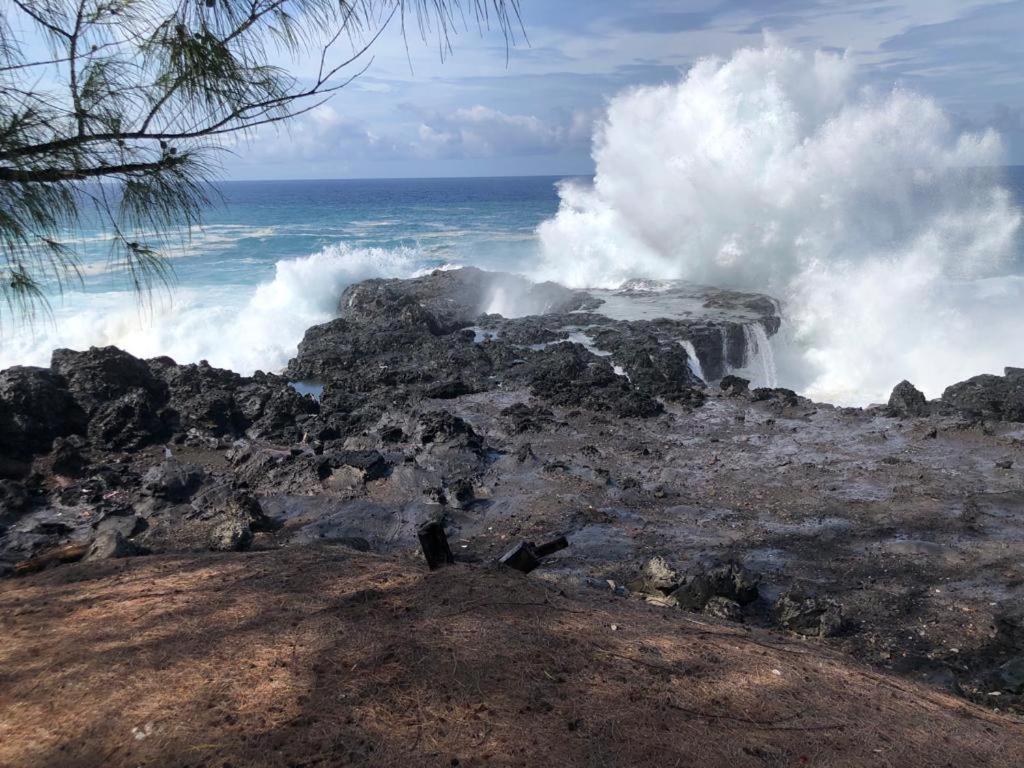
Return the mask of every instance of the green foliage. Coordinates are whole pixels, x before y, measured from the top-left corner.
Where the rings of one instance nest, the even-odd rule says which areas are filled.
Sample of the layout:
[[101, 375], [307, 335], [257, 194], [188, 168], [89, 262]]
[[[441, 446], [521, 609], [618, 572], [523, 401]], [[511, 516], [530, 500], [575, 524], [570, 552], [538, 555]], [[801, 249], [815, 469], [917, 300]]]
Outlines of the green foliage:
[[[141, 294], [173, 276], [163, 255], [174, 238], [186, 239], [208, 201], [216, 153], [225, 134], [247, 134], [259, 126], [286, 120], [316, 107], [365, 69], [364, 56], [389, 23], [413, 30], [425, 41], [435, 38], [442, 57], [450, 50], [450, 36], [461, 26], [498, 27], [510, 44], [519, 26], [518, 0], [0, 0], [0, 294], [11, 313], [31, 316], [44, 305], [48, 282], [61, 289], [80, 278], [79, 256], [61, 240], [80, 226], [84, 210], [96, 214], [111, 233], [113, 260]], [[283, 53], [319, 61], [318, 77], [305, 82], [268, 62]], [[36, 61], [27, 57], [13, 29], [33, 29], [48, 43], [48, 55]]]

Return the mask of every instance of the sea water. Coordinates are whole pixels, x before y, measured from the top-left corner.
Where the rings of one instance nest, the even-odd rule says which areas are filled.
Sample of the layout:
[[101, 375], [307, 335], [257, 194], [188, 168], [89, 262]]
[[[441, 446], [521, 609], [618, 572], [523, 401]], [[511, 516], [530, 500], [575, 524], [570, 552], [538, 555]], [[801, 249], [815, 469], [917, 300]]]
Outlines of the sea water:
[[435, 269], [467, 265], [529, 273], [539, 260], [538, 224], [558, 210], [557, 177], [444, 179], [228, 182], [216, 186], [214, 201], [204, 212], [204, 225], [165, 252], [173, 269], [174, 283], [142, 298], [131, 290], [123, 271], [110, 262], [110, 239], [102, 230], [84, 230], [67, 239], [84, 257], [82, 283], [50, 298], [51, 315], [28, 323], [0, 317], [0, 368], [16, 364], [47, 365], [53, 348], [114, 344], [140, 357], [167, 355], [180, 362], [208, 361], [247, 374], [257, 370], [276, 371], [286, 365], [307, 327], [333, 318], [342, 289], [353, 281], [374, 277], [406, 277]]
[[[108, 263], [109, 239], [101, 230], [68, 233], [68, 244], [84, 254], [83, 282], [51, 298], [52, 316], [27, 324], [0, 317], [0, 365], [47, 364], [53, 348], [114, 344], [140, 356], [170, 355], [181, 363], [202, 360], [242, 372], [283, 369], [307, 327], [331, 319], [345, 285], [370, 277], [408, 277], [439, 268], [472, 265], [608, 291], [635, 277], [656, 291], [659, 281], [681, 280], [770, 294], [782, 302], [783, 328], [768, 341], [761, 329], [747, 329], [749, 373], [762, 382], [791, 387], [818, 399], [855, 406], [880, 401], [904, 377], [935, 398], [949, 384], [979, 373], [1000, 373], [1005, 365], [1024, 366], [1024, 273], [1021, 244], [1024, 168], [1005, 166], [1001, 138], [992, 131], [965, 132], [930, 98], [902, 89], [871, 89], [845, 56], [795, 50], [770, 44], [722, 59], [702, 60], [674, 84], [627, 90], [611, 99], [594, 138], [595, 177], [336, 181], [227, 182], [218, 186], [219, 200], [205, 211], [204, 226], [165, 251], [174, 268], [175, 284], [141, 299], [129, 289], [124, 273]], [[636, 311], [658, 313], [657, 300], [647, 298]]]

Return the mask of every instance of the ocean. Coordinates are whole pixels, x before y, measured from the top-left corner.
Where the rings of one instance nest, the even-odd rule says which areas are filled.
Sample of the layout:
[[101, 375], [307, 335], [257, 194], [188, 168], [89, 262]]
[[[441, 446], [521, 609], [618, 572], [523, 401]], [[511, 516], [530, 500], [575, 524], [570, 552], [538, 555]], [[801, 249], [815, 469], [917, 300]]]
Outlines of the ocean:
[[174, 274], [173, 284], [141, 299], [130, 290], [124, 274], [109, 265], [109, 240], [102, 230], [85, 228], [68, 242], [84, 255], [83, 283], [62, 295], [51, 295], [52, 318], [13, 324], [5, 316], [0, 341], [0, 367], [21, 364], [47, 365], [53, 348], [114, 344], [142, 357], [168, 355], [183, 363], [202, 360], [245, 373], [283, 368], [308, 326], [332, 318], [341, 292], [349, 282], [370, 277], [403, 277], [436, 268], [463, 265], [530, 273], [539, 258], [537, 226], [558, 211], [557, 177], [386, 180], [254, 181], [225, 182], [216, 186], [215, 202], [204, 213], [204, 226], [168, 251]]
[[[4, 321], [0, 343], [0, 367], [21, 364], [47, 365], [53, 348], [114, 344], [142, 357], [169, 355], [181, 363], [202, 360], [247, 374], [257, 370], [281, 370], [292, 355], [306, 328], [334, 317], [340, 292], [351, 282], [370, 277], [406, 277], [438, 268], [470, 265], [585, 285], [589, 280], [574, 273], [576, 258], [564, 259], [538, 230], [558, 225], [560, 214], [559, 176], [519, 178], [226, 182], [217, 186], [219, 201], [206, 211], [204, 226], [168, 254], [174, 269], [174, 285], [142, 299], [129, 289], [124, 275], [108, 265], [109, 243], [101, 231], [84, 230], [72, 242], [84, 255], [85, 268], [82, 285], [51, 299], [52, 317], [29, 324]], [[807, 340], [799, 338], [799, 327], [787, 327], [772, 343], [779, 371], [776, 383], [806, 389]], [[1012, 194], [1014, 209], [1024, 210], [1024, 168], [1008, 167], [999, 172], [1000, 184]], [[1016, 338], [1005, 340], [1006, 355], [994, 354], [986, 369], [998, 373], [1002, 365], [1023, 363]], [[832, 401], [863, 404], [884, 398], [883, 387], [843, 392]], [[908, 374], [900, 369], [900, 360], [889, 360], [880, 380], [894, 384]], [[595, 287], [615, 284], [596, 270], [590, 276]], [[923, 381], [931, 396], [951, 380]], [[687, 277], [683, 274], [652, 274], [648, 267], [646, 277]], [[567, 180], [582, 188], [593, 181], [588, 178]], [[1005, 279], [1016, 282], [1020, 270], [1015, 267]], [[965, 368], [956, 375], [972, 375], [983, 371]]]

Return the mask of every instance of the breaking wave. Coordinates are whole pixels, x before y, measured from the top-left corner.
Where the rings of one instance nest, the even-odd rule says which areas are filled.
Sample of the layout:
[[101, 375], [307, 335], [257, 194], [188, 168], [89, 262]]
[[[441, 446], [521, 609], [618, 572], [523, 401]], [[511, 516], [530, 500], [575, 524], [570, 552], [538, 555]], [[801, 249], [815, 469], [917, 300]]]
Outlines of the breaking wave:
[[594, 137], [594, 184], [563, 183], [559, 212], [539, 227], [543, 256], [538, 276], [578, 287], [616, 287], [628, 278], [683, 279], [725, 287], [766, 292], [783, 300], [786, 325], [773, 342], [780, 383], [831, 402], [859, 404], [881, 400], [901, 378], [909, 378], [932, 397], [956, 379], [1024, 362], [1024, 348], [1016, 341], [1024, 331], [1024, 286], [1016, 245], [1022, 218], [994, 168], [1004, 160], [1001, 139], [995, 132], [961, 133], [933, 100], [897, 87], [882, 93], [860, 85], [853, 63], [843, 55], [798, 52], [769, 41], [764, 48], [739, 50], [732, 58], [700, 60], [678, 83], [628, 90], [612, 99]]
[[347, 284], [373, 277], [404, 277], [413, 274], [424, 262], [416, 249], [357, 248], [335, 244], [309, 256], [277, 261], [272, 279], [259, 284], [175, 289], [169, 297], [157, 296], [143, 306], [132, 292], [70, 293], [55, 306], [52, 321], [6, 330], [0, 341], [0, 369], [13, 365], [48, 365], [54, 347], [81, 349], [91, 346], [115, 345], [141, 358], [167, 355], [182, 363], [207, 359], [211, 364], [248, 374], [258, 369], [273, 371], [285, 367], [307, 328], [336, 316], [339, 295]]

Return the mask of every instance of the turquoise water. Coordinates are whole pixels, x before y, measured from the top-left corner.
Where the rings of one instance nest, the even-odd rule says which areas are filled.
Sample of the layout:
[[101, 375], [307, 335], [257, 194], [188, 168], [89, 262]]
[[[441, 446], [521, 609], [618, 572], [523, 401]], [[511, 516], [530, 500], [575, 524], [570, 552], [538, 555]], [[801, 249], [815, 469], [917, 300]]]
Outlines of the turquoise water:
[[[307, 327], [331, 319], [345, 285], [370, 277], [405, 277], [448, 266], [472, 265], [561, 280], [580, 271], [572, 255], [538, 236], [538, 227], [559, 212], [558, 177], [343, 181], [231, 182], [218, 186], [220, 201], [205, 212], [205, 225], [167, 251], [175, 276], [174, 286], [142, 302], [129, 288], [124, 274], [108, 265], [109, 241], [103, 232], [85, 230], [71, 241], [84, 254], [84, 284], [52, 299], [52, 318], [30, 325], [5, 323], [0, 329], [0, 368], [16, 364], [47, 365], [53, 348], [114, 344], [142, 357], [169, 355], [182, 363], [203, 360], [245, 373], [284, 368]], [[882, 335], [903, 334], [900, 359], [884, 360], [878, 386], [858, 390], [846, 400], [852, 403], [873, 402], [884, 389], [909, 374], [928, 384], [928, 371], [933, 371], [930, 396], [952, 381], [983, 371], [999, 372], [1004, 364], [1021, 364], [1011, 329], [1019, 325], [1019, 297], [1024, 296], [1024, 272], [1019, 261], [1000, 277], [945, 285], [918, 327], [893, 327], [881, 310], [876, 314]], [[800, 389], [808, 384], [809, 355], [820, 370], [842, 371], [849, 355], [828, 353], [830, 349], [798, 326], [774, 339], [781, 383]], [[1024, 168], [1008, 168], [1001, 179], [1017, 207], [1024, 205]], [[631, 223], [617, 220], [615, 228], [601, 229], [599, 217], [578, 233], [580, 237], [619, 237]], [[865, 329], [851, 326], [838, 314], [835, 332], [873, 347]], [[932, 335], [940, 339], [943, 355], [926, 355], [914, 369], [914, 357]], [[999, 342], [985, 347], [961, 342], [979, 329], [990, 329]], [[587, 285], [604, 285], [609, 281], [599, 274], [586, 274]], [[627, 266], [637, 263], [627, 248], [620, 255]], [[953, 330], [938, 337], [936, 318]], [[768, 286], [733, 286], [774, 291]]]
[[[182, 287], [237, 285], [255, 285], [273, 276], [277, 261], [307, 256], [341, 244], [353, 249], [373, 248], [416, 253], [421, 266], [438, 266], [448, 263], [470, 263], [485, 267], [507, 269], [528, 268], [537, 254], [535, 230], [540, 222], [557, 212], [557, 177], [520, 178], [226, 182], [216, 187], [221, 199], [204, 211], [204, 226], [184, 249], [172, 247], [176, 277]], [[123, 287], [123, 275], [103, 273], [91, 275], [86, 282], [87, 291], [108, 291]], [[107, 259], [106, 245], [98, 242], [91, 245], [87, 259], [101, 266]]]
[[280, 369], [291, 356], [306, 327], [332, 317], [340, 293], [349, 281], [378, 276], [404, 276], [448, 265], [472, 264], [487, 268], [529, 272], [539, 256], [535, 227], [558, 210], [557, 177], [518, 178], [229, 182], [217, 186], [217, 201], [204, 212], [204, 225], [185, 242], [178, 238], [166, 250], [175, 271], [171, 290], [157, 290], [149, 301], [142, 302], [128, 289], [124, 273], [109, 266], [110, 243], [103, 231], [86, 229], [70, 241], [84, 255], [84, 284], [52, 300], [52, 320], [5, 328], [0, 349], [0, 367], [16, 364], [47, 364], [53, 347], [115, 344], [141, 356], [169, 355], [182, 362], [207, 359], [212, 363], [245, 372]]

